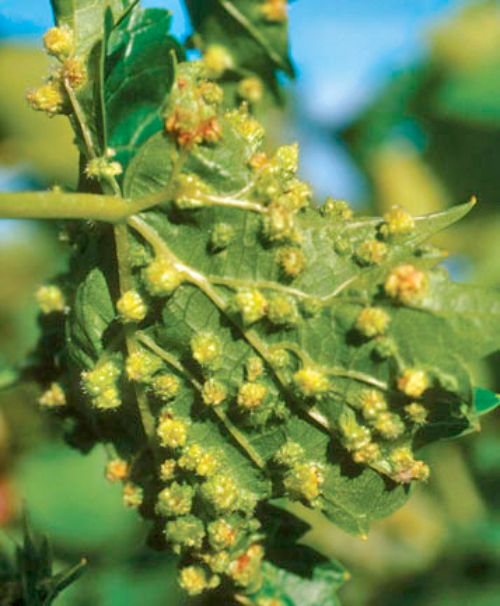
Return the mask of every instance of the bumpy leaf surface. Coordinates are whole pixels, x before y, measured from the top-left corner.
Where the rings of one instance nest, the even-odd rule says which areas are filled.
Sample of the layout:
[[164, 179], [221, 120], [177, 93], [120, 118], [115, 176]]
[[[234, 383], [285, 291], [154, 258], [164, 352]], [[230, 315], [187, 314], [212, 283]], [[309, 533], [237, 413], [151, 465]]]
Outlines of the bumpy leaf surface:
[[[245, 108], [225, 112], [221, 88], [206, 79], [207, 63], [181, 64], [173, 74], [175, 43], [168, 35], [169, 15], [120, 4], [124, 12], [101, 14], [105, 42], [96, 41], [101, 60], [89, 63], [89, 79], [73, 114], [82, 152], [81, 190], [121, 194], [131, 209], [128, 219], [114, 226], [96, 223], [69, 225], [68, 238], [74, 253], [62, 294], [70, 309], [57, 350], [44, 352], [46, 377], [58, 377], [66, 392], [52, 382], [42, 399], [72, 423], [72, 441], [87, 450], [93, 442], [109, 442], [117, 454], [106, 471], [110, 479], [124, 481], [124, 502], [155, 522], [151, 540], [159, 547], [169, 546], [181, 555], [181, 584], [193, 595], [217, 586], [253, 596], [277, 597], [291, 604], [336, 604], [331, 588], [342, 582], [341, 570], [321, 563], [304, 573], [276, 554], [277, 541], [266, 541], [268, 501], [275, 498], [292, 499], [322, 512], [345, 531], [365, 535], [372, 521], [390, 514], [406, 502], [412, 482], [427, 479], [430, 469], [414, 455], [417, 447], [440, 438], [456, 436], [478, 426], [468, 363], [497, 349], [500, 331], [500, 307], [496, 293], [454, 285], [439, 264], [444, 256], [426, 241], [468, 213], [472, 203], [416, 220], [398, 208], [382, 219], [354, 216], [345, 203], [329, 199], [322, 208], [313, 203], [310, 188], [297, 179], [297, 148], [285, 145], [272, 154], [267, 151], [264, 130]], [[222, 36], [221, 25], [241, 10], [246, 20], [228, 28], [243, 38], [233, 43], [243, 65], [249, 60], [242, 48], [258, 53], [269, 72], [285, 67], [281, 37], [263, 43], [247, 23], [261, 3], [224, 2], [200, 4], [189, 3], [200, 27]], [[87, 4], [58, 4], [60, 20], [74, 18]], [[117, 146], [123, 177], [103, 152], [109, 142]], [[102, 154], [97, 172], [88, 171], [98, 141]]]

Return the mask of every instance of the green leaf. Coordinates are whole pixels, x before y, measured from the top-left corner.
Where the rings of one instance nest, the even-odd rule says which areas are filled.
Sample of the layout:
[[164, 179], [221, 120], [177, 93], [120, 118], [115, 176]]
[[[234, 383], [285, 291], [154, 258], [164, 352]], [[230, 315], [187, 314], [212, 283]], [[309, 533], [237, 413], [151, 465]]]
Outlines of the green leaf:
[[104, 74], [104, 101], [105, 107], [108, 145], [119, 152], [118, 159], [125, 165], [136, 149], [147, 138], [163, 128], [160, 110], [173, 83], [175, 59], [182, 59], [182, 52], [178, 43], [169, 33], [171, 24], [171, 13], [161, 9], [135, 9], [112, 30], [107, 41]]
[[[268, 563], [263, 564], [263, 582], [261, 590], [255, 595], [251, 596], [253, 603], [258, 604], [264, 599], [274, 599], [288, 606], [340, 606], [340, 602], [336, 594], [338, 590], [344, 583], [346, 577], [344, 571], [337, 564], [328, 562], [314, 566], [310, 576], [302, 576], [289, 571], [284, 568], [280, 568]], [[310, 561], [312, 555], [306, 550], [289, 553], [289, 557], [303, 558], [303, 561]]]
[[211, 45], [220, 45], [226, 47], [232, 57], [235, 64], [234, 74], [226, 74], [224, 82], [229, 82], [254, 72], [267, 84], [273, 94], [278, 95], [277, 71], [282, 71], [292, 78], [295, 73], [288, 51], [288, 23], [286, 19], [281, 22], [270, 22], [265, 19], [262, 12], [262, 4], [249, 0], [185, 0], [194, 29], [201, 37], [203, 49]]
[[106, 279], [102, 271], [98, 268], [92, 268], [78, 288], [68, 325], [70, 332], [68, 339], [68, 345], [69, 351], [75, 361], [84, 368], [91, 368], [104, 350], [104, 334], [115, 314], [113, 304]]
[[475, 388], [474, 393], [474, 403], [475, 409], [479, 415], [484, 415], [489, 413], [496, 409], [500, 404], [500, 396], [497, 394], [487, 389], [481, 388]]

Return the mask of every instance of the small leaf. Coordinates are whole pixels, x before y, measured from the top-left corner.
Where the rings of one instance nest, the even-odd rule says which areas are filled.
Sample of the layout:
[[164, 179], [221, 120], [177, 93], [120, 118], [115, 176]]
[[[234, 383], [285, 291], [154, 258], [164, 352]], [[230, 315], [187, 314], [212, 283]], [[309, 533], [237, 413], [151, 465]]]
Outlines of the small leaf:
[[171, 13], [161, 9], [152, 9], [142, 10], [137, 8], [111, 30], [107, 41], [104, 74], [104, 97], [108, 145], [119, 153], [118, 159], [125, 165], [139, 145], [151, 135], [163, 128], [160, 110], [173, 82], [175, 58], [182, 59], [182, 52], [178, 43], [169, 33], [171, 24]]
[[103, 340], [104, 334], [115, 314], [111, 297], [105, 276], [99, 268], [91, 269], [79, 287], [76, 296], [70, 319], [71, 334], [68, 338], [68, 347], [73, 358], [83, 367], [89, 368], [93, 366], [102, 352], [104, 347]]
[[489, 413], [496, 409], [500, 404], [500, 398], [499, 394], [497, 394], [487, 389], [481, 388], [475, 388], [474, 393], [474, 404], [476, 412], [480, 415], [484, 415]]

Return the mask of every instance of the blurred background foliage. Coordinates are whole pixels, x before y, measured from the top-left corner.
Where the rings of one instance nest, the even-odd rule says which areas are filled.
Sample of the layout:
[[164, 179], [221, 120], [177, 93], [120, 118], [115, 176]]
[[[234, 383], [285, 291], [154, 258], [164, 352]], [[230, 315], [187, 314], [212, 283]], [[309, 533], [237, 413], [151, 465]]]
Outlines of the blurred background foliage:
[[[449, 250], [448, 270], [456, 277], [500, 288], [500, 4], [495, 0], [476, 2], [419, 0], [402, 15], [401, 2], [382, 0], [378, 2], [332, 0], [328, 3], [302, 0], [291, 6], [292, 43], [299, 70], [298, 86], [287, 86], [288, 104], [283, 122], [272, 130], [276, 139], [297, 137], [303, 146], [303, 172], [321, 191], [349, 197], [356, 207], [373, 214], [399, 203], [418, 215], [438, 210], [477, 195], [479, 204], [467, 220], [440, 238], [439, 244]], [[122, 509], [120, 491], [104, 481], [105, 452], [96, 449], [84, 457], [64, 445], [60, 429], [38, 413], [34, 388], [25, 385], [0, 394], [0, 529], [0, 583], [12, 578], [14, 550], [23, 541], [22, 513], [27, 503], [33, 531], [51, 536], [55, 572], [78, 563], [83, 556], [89, 561], [85, 575], [55, 601], [62, 606], [135, 606], [139, 604], [180, 606], [186, 602], [175, 585], [173, 559], [146, 549], [146, 533], [135, 513]], [[497, 606], [500, 593], [500, 423], [498, 412], [484, 420], [482, 432], [456, 443], [443, 443], [425, 452], [435, 472], [428, 486], [417, 490], [408, 505], [389, 519], [377, 524], [367, 540], [351, 537], [304, 511], [314, 528], [305, 539], [326, 555], [340, 559], [353, 577], [340, 592], [344, 606]], [[75, 184], [77, 160], [67, 123], [61, 118], [48, 119], [29, 110], [23, 100], [25, 91], [46, 73], [46, 59], [27, 34], [40, 34], [48, 18], [48, 0], [42, 14], [29, 12], [43, 1], [17, 3], [0, 1], [0, 183], [3, 188], [44, 188], [57, 185], [71, 188]], [[0, 352], [5, 361], [22, 360], [36, 341], [37, 324], [33, 293], [38, 285], [65, 266], [65, 253], [53, 225], [5, 222], [0, 222]], [[476, 369], [477, 383], [500, 392], [499, 357]], [[397, 13], [416, 49], [404, 47], [387, 23]], [[174, 8], [180, 35], [188, 32], [177, 2], [156, 2]], [[344, 38], [333, 40], [335, 31], [347, 32]], [[350, 39], [372, 49], [345, 43]], [[334, 59], [326, 65], [322, 58], [331, 54]], [[8, 602], [0, 589], [0, 606]]]

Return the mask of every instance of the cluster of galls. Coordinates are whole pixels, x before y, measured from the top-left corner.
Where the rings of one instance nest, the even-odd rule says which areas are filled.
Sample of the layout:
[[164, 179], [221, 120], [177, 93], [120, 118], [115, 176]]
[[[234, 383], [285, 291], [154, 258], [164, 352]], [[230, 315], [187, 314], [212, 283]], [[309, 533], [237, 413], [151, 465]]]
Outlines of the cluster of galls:
[[[27, 101], [34, 110], [44, 112], [50, 116], [61, 114], [70, 114], [76, 110], [72, 103], [78, 103], [76, 95], [80, 93], [87, 83], [87, 70], [84, 60], [77, 55], [76, 41], [73, 30], [66, 25], [51, 28], [44, 34], [44, 45], [47, 53], [55, 59], [56, 63], [43, 85], [27, 93]], [[122, 173], [122, 166], [117, 162], [113, 160], [114, 151], [108, 148], [102, 157], [95, 157], [90, 159], [85, 170], [86, 175], [91, 179], [110, 179]], [[70, 92], [74, 93], [74, 99], [70, 99]]]
[[271, 463], [278, 468], [285, 493], [291, 500], [299, 500], [311, 506], [315, 506], [318, 502], [325, 479], [324, 471], [323, 467], [320, 463], [307, 459], [304, 449], [296, 442], [288, 440], [275, 454]]
[[157, 428], [159, 441], [167, 456], [160, 468], [160, 477], [165, 486], [158, 494], [156, 506], [157, 515], [167, 520], [164, 533], [167, 541], [176, 553], [181, 554], [183, 564], [180, 571], [180, 583], [192, 596], [217, 586], [223, 576], [237, 586], [250, 589], [259, 585], [260, 577], [260, 564], [264, 554], [259, 542], [259, 524], [254, 515], [257, 498], [240, 484], [234, 477], [227, 473], [227, 465], [221, 452], [205, 447], [190, 438], [190, 420], [176, 417], [174, 410], [166, 408], [160, 416]]
[[[249, 177], [253, 185], [245, 192], [245, 199], [237, 199], [235, 203], [243, 209], [258, 210], [262, 216], [262, 235], [271, 244], [277, 247], [276, 260], [285, 279], [293, 279], [300, 275], [306, 267], [306, 261], [302, 246], [302, 236], [296, 222], [296, 215], [310, 205], [311, 191], [307, 184], [297, 179], [298, 161], [298, 145], [281, 146], [271, 158], [260, 150], [265, 134], [263, 127], [249, 113], [248, 108], [244, 103], [239, 109], [221, 113], [223, 95], [222, 88], [204, 78], [209, 73], [206, 56], [204, 61], [179, 67], [177, 79], [165, 110], [165, 128], [181, 148], [190, 148], [198, 144], [218, 144], [226, 128], [232, 129], [246, 141], [250, 150], [254, 150], [246, 160], [251, 173]], [[181, 174], [177, 179], [174, 197], [176, 205], [182, 209], [194, 209], [215, 205], [230, 205], [235, 202], [231, 197], [217, 196], [206, 182], [194, 174]], [[210, 247], [214, 254], [227, 248], [234, 239], [232, 226], [222, 223], [214, 226], [211, 235]]]
[[284, 419], [287, 415], [287, 410], [285, 404], [281, 403], [272, 380], [266, 374], [265, 365], [260, 357], [252, 355], [247, 359], [245, 366], [245, 379], [237, 386], [236, 391], [218, 378], [217, 372], [222, 366], [222, 343], [217, 336], [209, 332], [203, 332], [194, 336], [191, 342], [192, 357], [196, 361], [204, 375], [204, 382], [201, 390], [202, 400], [207, 407], [216, 407], [225, 403], [229, 405], [229, 411], [246, 424], [254, 426], [264, 426], [270, 419]]
[[[408, 483], [414, 480], [425, 481], [429, 475], [429, 467], [421, 461], [415, 460], [409, 444], [416, 429], [425, 423], [427, 418], [427, 409], [422, 402], [412, 401], [404, 406], [398, 403], [396, 411], [390, 409], [388, 402], [382, 392], [377, 389], [364, 389], [359, 394], [356, 401], [351, 403], [352, 408], [346, 407], [341, 416], [338, 423], [341, 440], [344, 446], [351, 454], [356, 463], [370, 466], [400, 483]], [[406, 369], [398, 379], [397, 386], [403, 399], [420, 399], [429, 386], [427, 374], [423, 370]]]
[[74, 90], [80, 89], [87, 81], [86, 67], [80, 58], [75, 55], [75, 43], [73, 30], [66, 25], [59, 27], [54, 27], [48, 30], [43, 38], [46, 51], [57, 60], [57, 67], [42, 86], [28, 93], [28, 101], [35, 110], [42, 111], [52, 116], [57, 114], [66, 112], [68, 108], [68, 103], [66, 87], [70, 87]]

